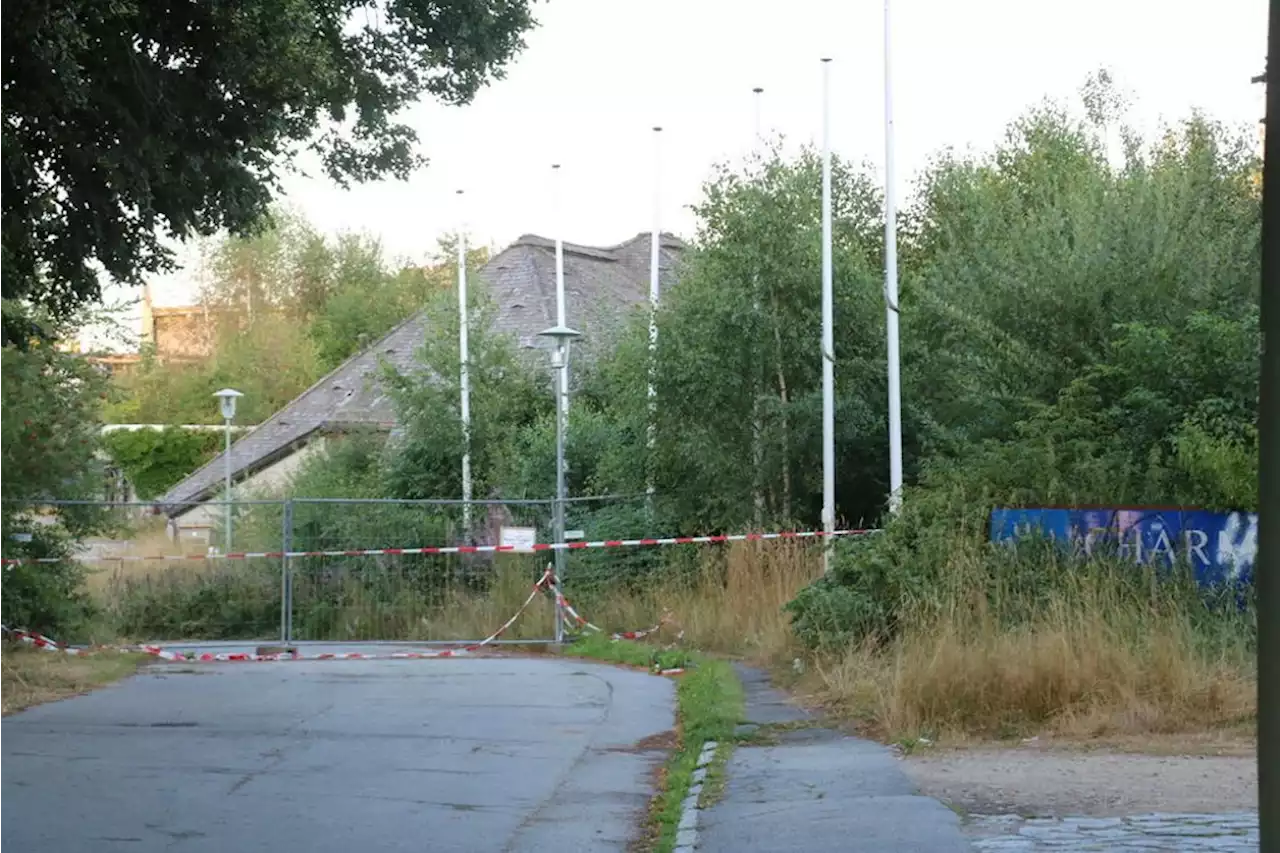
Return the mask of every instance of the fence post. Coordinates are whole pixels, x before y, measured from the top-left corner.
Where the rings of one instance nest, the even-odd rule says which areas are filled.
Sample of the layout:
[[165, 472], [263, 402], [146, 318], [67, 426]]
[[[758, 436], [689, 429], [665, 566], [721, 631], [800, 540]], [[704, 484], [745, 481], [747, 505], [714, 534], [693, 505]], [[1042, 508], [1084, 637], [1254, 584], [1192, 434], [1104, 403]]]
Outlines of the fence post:
[[281, 587], [282, 600], [281, 609], [281, 644], [289, 644], [292, 639], [292, 580], [290, 568], [290, 559], [288, 555], [292, 548], [293, 500], [285, 500], [283, 505], [282, 520], [282, 546]]

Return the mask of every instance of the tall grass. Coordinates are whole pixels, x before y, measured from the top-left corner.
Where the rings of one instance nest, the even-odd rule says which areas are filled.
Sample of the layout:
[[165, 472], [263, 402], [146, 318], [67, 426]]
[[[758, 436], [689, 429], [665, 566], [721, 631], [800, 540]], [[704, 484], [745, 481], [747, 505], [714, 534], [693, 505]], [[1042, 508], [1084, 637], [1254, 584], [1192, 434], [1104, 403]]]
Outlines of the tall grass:
[[1048, 547], [1013, 556], [960, 539], [945, 582], [918, 592], [906, 603], [900, 633], [888, 641], [866, 641], [818, 661], [818, 694], [835, 708], [867, 722], [884, 737], [1000, 737], [1044, 733], [1076, 737], [1185, 732], [1249, 722], [1256, 711], [1255, 616], [1252, 607], [1229, 594], [1206, 594], [1187, 573], [1151, 571], [1113, 560], [1070, 561]]
[[798, 650], [784, 606], [821, 573], [821, 550], [810, 543], [776, 541], [703, 547], [697, 554], [692, 572], [654, 573], [646, 585], [601, 585], [586, 591], [574, 602], [592, 622], [609, 631], [648, 629], [666, 617], [657, 639], [670, 641], [679, 636], [682, 642], [699, 650], [771, 662]]
[[[681, 640], [700, 649], [766, 660], [794, 643], [783, 606], [820, 571], [820, 553], [802, 543], [736, 543], [728, 548], [686, 549], [669, 571], [633, 571], [634, 564], [621, 554], [611, 580], [605, 580], [610, 566], [596, 559], [592, 575], [575, 584], [571, 572], [566, 594], [589, 620], [611, 631], [649, 628], [663, 619], [659, 640]], [[486, 637], [522, 606], [542, 568], [542, 560], [503, 556], [490, 568], [460, 576], [425, 558], [336, 558], [298, 567], [293, 582], [293, 630], [295, 638], [326, 640], [465, 640]], [[251, 560], [228, 564], [204, 564], [203, 571], [184, 565], [145, 574], [114, 574], [94, 589], [109, 631], [136, 639], [264, 639], [278, 633], [280, 606], [279, 560]], [[546, 638], [552, 634], [553, 609], [548, 594], [536, 598], [504, 637], [512, 639]]]
[[[1045, 732], [1074, 737], [1181, 732], [1247, 723], [1255, 714], [1254, 610], [1230, 598], [1208, 601], [1188, 575], [1154, 572], [1114, 561], [1073, 562], [1048, 548], [1009, 553], [973, 539], [958, 538], [941, 579], [901, 593], [897, 633], [806, 653], [793, 632], [786, 604], [821, 575], [821, 547], [799, 542], [737, 543], [727, 547], [708, 546], [679, 556], [673, 569], [629, 576], [624, 558], [612, 583], [597, 577], [575, 588], [571, 575], [566, 593], [585, 617], [608, 632], [663, 626], [653, 640], [780, 667], [803, 655], [809, 662], [806, 689], [835, 712], [854, 718], [882, 737], [1005, 737]], [[295, 583], [294, 638], [336, 640], [473, 640], [492, 632], [522, 605], [537, 574], [529, 560], [499, 562], [484, 585], [458, 584], [427, 596], [410, 583], [388, 586], [385, 575], [349, 573], [321, 590]], [[136, 638], [237, 637], [235, 632], [275, 636], [279, 610], [278, 565], [246, 565], [237, 574], [177, 572], [160, 579], [130, 578], [107, 587], [118, 631]], [[539, 596], [503, 638], [529, 639], [550, 637], [553, 612], [549, 596]]]

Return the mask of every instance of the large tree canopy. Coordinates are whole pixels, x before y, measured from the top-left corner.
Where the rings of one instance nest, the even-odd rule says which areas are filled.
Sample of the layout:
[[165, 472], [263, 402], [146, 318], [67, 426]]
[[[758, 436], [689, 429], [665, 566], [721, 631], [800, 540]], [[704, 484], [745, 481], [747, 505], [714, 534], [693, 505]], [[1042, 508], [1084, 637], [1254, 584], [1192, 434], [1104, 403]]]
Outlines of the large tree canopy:
[[[126, 0], [104, 3], [93, 0], [12, 0], [3, 6], [3, 297], [28, 300], [61, 317], [100, 295], [99, 269], [127, 284], [172, 265], [162, 237], [249, 231], [266, 213], [289, 159], [306, 148], [317, 153], [329, 177], [341, 183], [408, 174], [420, 162], [414, 130], [394, 120], [398, 110], [429, 94], [449, 103], [465, 103], [523, 47], [522, 34], [533, 25], [529, 0]], [[5, 341], [17, 337], [6, 321]]]

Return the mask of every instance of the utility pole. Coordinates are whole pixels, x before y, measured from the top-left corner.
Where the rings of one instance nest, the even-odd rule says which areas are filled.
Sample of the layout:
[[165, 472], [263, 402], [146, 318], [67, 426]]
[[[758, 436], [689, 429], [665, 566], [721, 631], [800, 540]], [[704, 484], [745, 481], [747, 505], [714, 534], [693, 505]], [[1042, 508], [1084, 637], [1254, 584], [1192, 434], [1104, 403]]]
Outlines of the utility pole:
[[[757, 529], [762, 530], [764, 526], [765, 504], [763, 461], [763, 427], [761, 410], [763, 389], [763, 357], [756, 370], [756, 381], [752, 386], [753, 396], [752, 445], [754, 521]], [[762, 120], [762, 87], [754, 87], [753, 92], [753, 133], [751, 150], [752, 156], [759, 156], [761, 152]], [[752, 276], [753, 298], [753, 317], [758, 329], [760, 325], [761, 300], [760, 283], [758, 270], [753, 270]]]

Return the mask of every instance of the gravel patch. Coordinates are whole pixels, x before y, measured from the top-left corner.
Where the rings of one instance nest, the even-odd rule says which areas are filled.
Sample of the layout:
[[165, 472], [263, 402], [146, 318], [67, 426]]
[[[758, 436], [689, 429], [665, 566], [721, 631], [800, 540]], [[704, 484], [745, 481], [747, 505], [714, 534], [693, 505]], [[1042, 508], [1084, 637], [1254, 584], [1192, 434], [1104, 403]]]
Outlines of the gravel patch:
[[1018, 814], [1031, 817], [1055, 817], [1074, 816], [1115, 817], [1154, 813], [1226, 813], [1251, 811], [1257, 808], [1257, 759], [1245, 756], [1158, 756], [1118, 753], [1084, 753], [1030, 749], [960, 751], [907, 757], [901, 764], [923, 793], [940, 798], [969, 814]]

